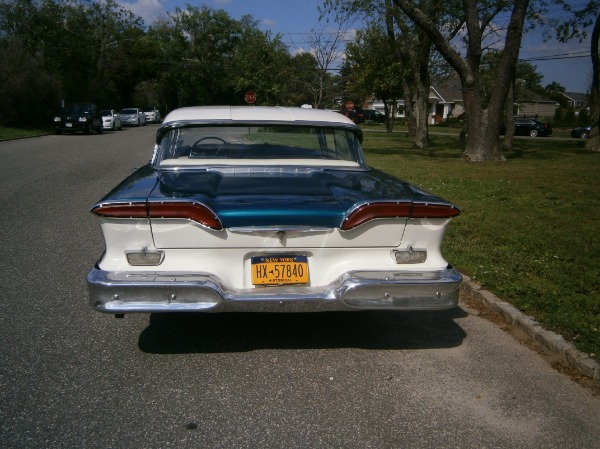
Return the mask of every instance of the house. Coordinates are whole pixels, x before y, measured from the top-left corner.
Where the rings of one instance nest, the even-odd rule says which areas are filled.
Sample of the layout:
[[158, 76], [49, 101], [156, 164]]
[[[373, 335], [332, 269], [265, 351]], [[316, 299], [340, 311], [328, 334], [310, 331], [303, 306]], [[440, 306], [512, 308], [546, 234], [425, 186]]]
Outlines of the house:
[[[446, 122], [449, 118], [459, 118], [465, 112], [460, 81], [456, 78], [449, 78], [435, 84], [430, 87], [429, 99], [429, 124], [438, 124]], [[522, 117], [553, 117], [558, 103], [533, 92], [521, 89], [519, 93], [519, 99], [515, 100], [514, 111], [515, 116]], [[368, 108], [383, 110], [383, 101], [375, 99], [370, 99], [365, 106]], [[396, 111], [396, 118], [404, 118], [404, 100], [397, 100]]]
[[524, 118], [527, 117], [553, 117], [556, 109], [559, 105], [555, 100], [551, 100], [531, 91], [524, 89], [519, 89], [518, 99], [515, 99], [515, 116]]
[[[434, 124], [443, 123], [451, 117], [456, 117], [460, 115], [464, 112], [461, 87], [459, 81], [452, 83], [445, 83], [434, 86], [430, 86], [429, 97], [429, 124]], [[382, 100], [371, 98], [365, 102], [364, 107], [382, 111], [385, 109]], [[404, 118], [404, 100], [398, 100], [396, 104], [396, 118]]]
[[560, 94], [566, 105], [571, 108], [575, 109], [579, 109], [588, 105], [589, 94], [585, 93], [569, 92], [565, 92]]

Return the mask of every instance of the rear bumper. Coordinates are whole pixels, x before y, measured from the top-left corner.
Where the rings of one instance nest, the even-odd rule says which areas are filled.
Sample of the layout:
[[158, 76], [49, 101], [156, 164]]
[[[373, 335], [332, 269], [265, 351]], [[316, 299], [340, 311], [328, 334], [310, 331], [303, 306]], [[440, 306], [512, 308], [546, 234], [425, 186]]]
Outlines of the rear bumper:
[[246, 289], [230, 289], [213, 275], [206, 273], [109, 272], [94, 268], [87, 275], [90, 305], [98, 311], [107, 313], [164, 312], [301, 312], [355, 310], [443, 310], [455, 307], [458, 302], [458, 289], [462, 279], [461, 274], [452, 268], [431, 272], [405, 272], [355, 271], [346, 273], [326, 287], [283, 286]]

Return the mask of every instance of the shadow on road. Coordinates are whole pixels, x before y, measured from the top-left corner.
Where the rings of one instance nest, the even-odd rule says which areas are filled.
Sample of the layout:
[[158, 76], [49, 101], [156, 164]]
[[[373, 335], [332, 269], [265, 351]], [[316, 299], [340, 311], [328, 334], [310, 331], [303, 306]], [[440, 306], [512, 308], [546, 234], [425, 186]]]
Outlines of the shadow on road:
[[143, 352], [160, 354], [242, 352], [263, 349], [315, 349], [328, 348], [405, 349], [449, 348], [459, 346], [467, 334], [454, 320], [468, 315], [461, 307], [450, 310], [438, 312], [381, 312], [377, 311], [285, 314], [242, 313], [206, 314], [199, 313], [165, 314], [151, 314], [148, 327], [139, 336], [139, 347]]

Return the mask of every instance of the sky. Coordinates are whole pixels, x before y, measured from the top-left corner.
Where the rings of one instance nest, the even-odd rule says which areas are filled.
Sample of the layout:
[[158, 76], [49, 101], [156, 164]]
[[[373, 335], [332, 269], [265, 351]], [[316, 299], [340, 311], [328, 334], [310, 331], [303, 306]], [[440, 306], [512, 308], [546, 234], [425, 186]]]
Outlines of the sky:
[[[244, 15], [250, 15], [259, 22], [262, 30], [280, 34], [291, 49], [305, 48], [308, 43], [307, 34], [313, 29], [323, 29], [326, 25], [319, 21], [319, 10], [322, 0], [205, 0], [201, 2], [190, 0], [122, 0], [121, 3], [137, 15], [143, 18], [148, 26], [154, 19], [164, 16], [166, 12], [171, 12], [177, 7], [184, 9], [187, 2], [196, 6], [206, 5], [211, 8], [226, 10], [233, 19], [239, 19]], [[592, 78], [592, 67], [589, 55], [590, 44], [589, 39], [581, 43], [574, 40], [565, 44], [554, 41], [545, 42], [538, 31], [533, 31], [523, 36], [520, 58], [536, 66], [538, 72], [544, 76], [541, 83], [544, 87], [552, 82], [557, 82], [566, 88], [566, 92], [589, 92]], [[572, 0], [571, 5], [582, 5], [585, 0]]]

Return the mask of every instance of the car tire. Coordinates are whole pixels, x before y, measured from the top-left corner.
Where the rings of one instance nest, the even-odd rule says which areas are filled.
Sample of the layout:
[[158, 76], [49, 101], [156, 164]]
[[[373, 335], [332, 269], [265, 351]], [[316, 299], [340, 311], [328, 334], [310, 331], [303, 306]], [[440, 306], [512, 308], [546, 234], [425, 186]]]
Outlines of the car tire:
[[589, 137], [589, 132], [587, 131], [582, 131], [580, 135], [580, 138], [583, 139], [588, 139]]
[[537, 137], [539, 135], [538, 130], [534, 129], [530, 131], [529, 135], [532, 137]]

